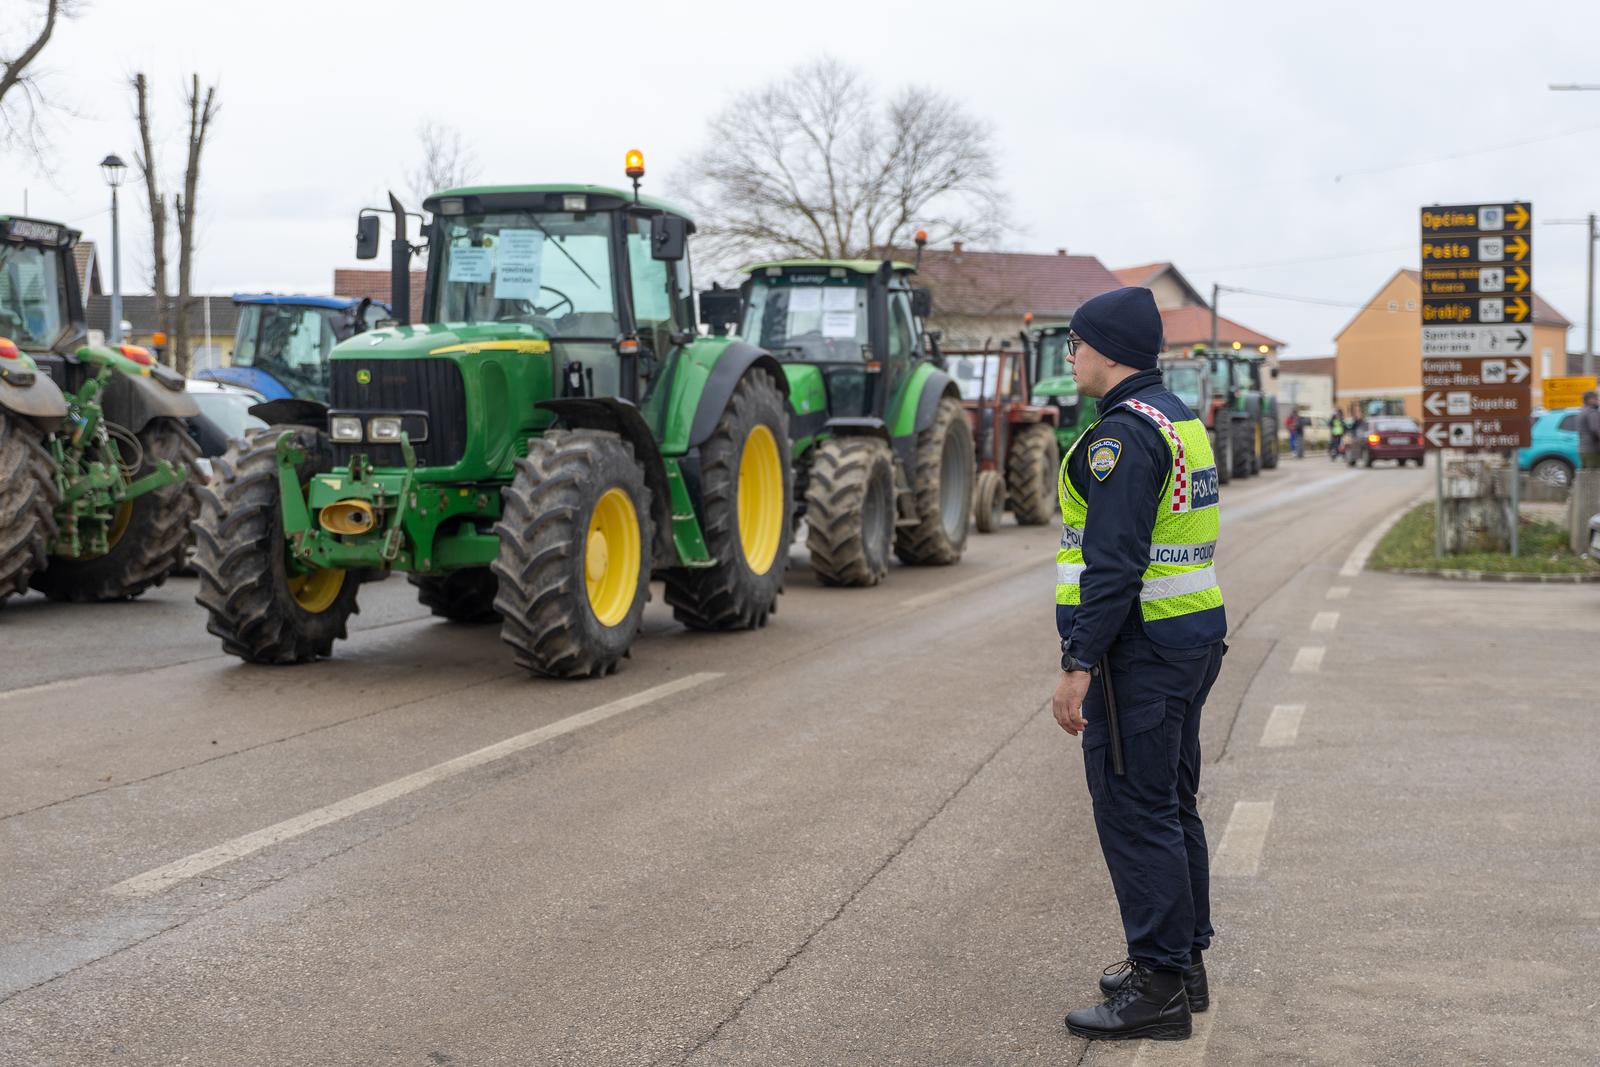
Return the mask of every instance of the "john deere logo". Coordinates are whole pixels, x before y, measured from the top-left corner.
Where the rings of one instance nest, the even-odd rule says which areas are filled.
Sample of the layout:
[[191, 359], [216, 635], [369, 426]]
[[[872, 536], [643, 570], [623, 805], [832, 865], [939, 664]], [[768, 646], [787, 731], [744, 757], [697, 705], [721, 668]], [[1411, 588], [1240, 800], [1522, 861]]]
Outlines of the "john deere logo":
[[359, 369], [356, 373], [356, 379], [359, 385], [365, 385], [370, 384], [371, 380], [371, 374], [370, 370], [364, 369]]

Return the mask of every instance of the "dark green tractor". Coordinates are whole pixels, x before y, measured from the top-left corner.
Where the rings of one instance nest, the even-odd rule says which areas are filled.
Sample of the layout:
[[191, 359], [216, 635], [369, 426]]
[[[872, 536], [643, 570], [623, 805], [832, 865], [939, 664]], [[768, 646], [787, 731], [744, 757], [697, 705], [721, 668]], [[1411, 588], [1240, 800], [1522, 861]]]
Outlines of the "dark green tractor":
[[[220, 460], [198, 524], [199, 597], [227, 651], [253, 662], [289, 664], [328, 654], [355, 609], [360, 582], [405, 572], [434, 614], [462, 622], [497, 620], [517, 663], [543, 676], [586, 677], [612, 672], [636, 638], [652, 575], [660, 577], [677, 618], [691, 628], [721, 630], [760, 627], [775, 608], [789, 548], [792, 493], [784, 370], [770, 354], [733, 339], [697, 337], [686, 247], [691, 221], [670, 204], [637, 195], [642, 163], [629, 154], [634, 193], [583, 184], [454, 188], [427, 199], [425, 325], [408, 325], [406, 213], [392, 200], [397, 235], [390, 249], [397, 320], [337, 345], [330, 355], [331, 403], [284, 400], [255, 409], [276, 425]], [[376, 254], [378, 215], [362, 214], [357, 255]]]
[[186, 535], [197, 511], [198, 450], [183, 420], [200, 414], [180, 375], [160, 365], [140, 346], [90, 343], [71, 249], [80, 235], [60, 224], [0, 215], [0, 599], [36, 588], [57, 601], [125, 600], [161, 583], [184, 562]]
[[811, 563], [820, 580], [829, 585], [871, 586], [887, 576], [890, 553], [912, 565], [944, 565], [959, 562], [967, 542], [976, 474], [973, 441], [956, 383], [944, 372], [920, 325], [930, 308], [928, 291], [911, 287], [912, 265], [889, 261], [784, 260], [752, 265], [740, 290], [702, 294], [702, 310], [715, 331], [737, 322], [739, 334], [778, 357], [787, 381], [795, 479], [795, 520], [805, 519]]
[[1029, 344], [1033, 404], [1056, 406], [1060, 414], [1055, 431], [1060, 452], [1064, 455], [1076, 440], [1096, 419], [1095, 404], [1081, 402], [1067, 355], [1068, 323], [1051, 323], [1025, 330], [1023, 336]]

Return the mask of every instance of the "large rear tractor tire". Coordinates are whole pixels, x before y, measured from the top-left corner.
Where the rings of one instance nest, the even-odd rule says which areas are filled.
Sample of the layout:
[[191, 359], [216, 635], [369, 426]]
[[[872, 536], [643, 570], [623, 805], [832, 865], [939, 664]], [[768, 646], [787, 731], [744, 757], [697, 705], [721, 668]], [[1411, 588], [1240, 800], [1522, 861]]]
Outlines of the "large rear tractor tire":
[[1219, 433], [1214, 430], [1208, 431], [1208, 436], [1212, 449], [1217, 472], [1219, 485], [1227, 485], [1231, 480], [1231, 459], [1229, 448], [1231, 441], [1231, 437], [1226, 431], [1227, 424], [1223, 422], [1222, 427], [1225, 432]]
[[833, 437], [814, 445], [806, 511], [809, 550], [813, 569], [825, 586], [875, 586], [887, 576], [890, 547], [894, 535], [895, 493], [893, 462], [887, 442], [872, 437]]
[[1054, 429], [1044, 422], [1021, 427], [1013, 438], [1006, 466], [1006, 493], [1008, 505], [1020, 526], [1043, 525], [1060, 512], [1056, 484], [1060, 459]]
[[1250, 422], [1244, 419], [1230, 419], [1232, 475], [1235, 479], [1244, 479], [1250, 477], [1255, 472], [1253, 468], [1255, 456], [1254, 449], [1254, 434]]
[[1261, 465], [1264, 469], [1276, 469], [1279, 465], [1279, 441], [1277, 429], [1279, 422], [1274, 413], [1261, 427], [1263, 450]]
[[603, 676], [614, 672], [636, 638], [648, 594], [652, 539], [649, 493], [631, 447], [615, 433], [588, 430], [554, 431], [530, 441], [528, 455], [517, 462], [513, 483], [502, 492], [503, 514], [494, 529], [500, 540], [499, 554], [490, 568], [499, 585], [494, 607], [502, 617], [501, 638], [512, 648], [515, 663], [537, 674], [562, 679]]
[[451, 572], [442, 576], [428, 576], [408, 575], [408, 582], [417, 589], [419, 603], [428, 608], [433, 615], [458, 623], [475, 624], [498, 621], [500, 617], [494, 606], [498, 586], [495, 577], [487, 568], [476, 567]]
[[676, 568], [665, 574], [665, 596], [680, 623], [697, 630], [755, 629], [765, 624], [781, 592], [793, 532], [791, 523], [793, 484], [784, 396], [769, 374], [756, 370], [740, 380], [711, 437], [701, 446], [705, 541], [716, 566], [704, 568]]
[[48, 545], [58, 532], [54, 510], [60, 501], [52, 460], [43, 447], [43, 434], [27, 420], [0, 408], [0, 604], [7, 597], [27, 592], [30, 579], [48, 564]]
[[974, 519], [977, 530], [984, 534], [996, 532], [1002, 524], [1005, 507], [1005, 486], [998, 473], [992, 470], [979, 471], [976, 485], [974, 507]]
[[918, 524], [896, 529], [895, 554], [905, 563], [917, 565], [948, 565], [960, 561], [968, 536], [972, 494], [976, 478], [975, 457], [970, 427], [960, 402], [952, 397], [941, 398], [932, 424], [918, 435], [915, 470], [912, 474]]
[[201, 489], [201, 510], [195, 529], [194, 567], [200, 577], [196, 601], [209, 611], [208, 631], [219, 637], [226, 652], [252, 663], [287, 664], [308, 662], [331, 655], [334, 641], [347, 637], [347, 620], [357, 609], [358, 581], [353, 573], [336, 569], [300, 570], [290, 564], [285, 545], [276, 454], [277, 440], [288, 432], [307, 455], [296, 471], [303, 487], [314, 473], [332, 468], [331, 445], [325, 432], [304, 426], [281, 426], [255, 431], [247, 440], [235, 441], [224, 455], [213, 460], [211, 482]]
[[51, 558], [46, 569], [33, 575], [32, 585], [54, 600], [81, 602], [108, 601], [132, 598], [159, 584], [186, 564], [188, 535], [200, 508], [199, 487], [206, 479], [197, 462], [200, 451], [180, 420], [162, 417], [151, 420], [137, 436], [144, 453], [138, 470], [129, 481], [151, 474], [162, 459], [185, 471], [185, 479], [121, 503], [108, 539], [110, 549], [103, 555], [83, 559]]

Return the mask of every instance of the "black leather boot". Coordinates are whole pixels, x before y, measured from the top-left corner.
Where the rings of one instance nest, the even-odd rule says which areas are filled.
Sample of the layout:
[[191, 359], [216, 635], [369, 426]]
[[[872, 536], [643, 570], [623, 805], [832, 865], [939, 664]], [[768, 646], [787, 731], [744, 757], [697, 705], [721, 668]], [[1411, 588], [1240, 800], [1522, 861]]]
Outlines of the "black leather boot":
[[[1208, 985], [1201, 950], [1193, 949], [1190, 965], [1183, 970], [1184, 985], [1188, 996], [1191, 1011], [1197, 1013], [1205, 1012], [1209, 1006]], [[1131, 973], [1131, 961], [1124, 961], [1106, 969], [1099, 981], [1099, 989], [1108, 997], [1116, 992]]]
[[1116, 992], [1100, 1006], [1072, 1011], [1065, 1018], [1066, 1028], [1075, 1035], [1094, 1040], [1126, 1040], [1130, 1039], [1185, 1040], [1192, 1035], [1192, 1019], [1181, 972], [1176, 970], [1155, 970], [1130, 961], [1129, 973]]

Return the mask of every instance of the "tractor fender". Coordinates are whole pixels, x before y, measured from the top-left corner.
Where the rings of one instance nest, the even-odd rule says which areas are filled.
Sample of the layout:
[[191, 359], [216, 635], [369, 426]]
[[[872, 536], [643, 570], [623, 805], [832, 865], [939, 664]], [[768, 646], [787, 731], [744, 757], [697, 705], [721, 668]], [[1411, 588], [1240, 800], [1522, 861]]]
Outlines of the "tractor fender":
[[904, 425], [909, 404], [905, 405], [896, 426], [896, 436], [919, 433], [933, 425], [939, 402], [947, 396], [960, 400], [959, 389], [947, 373], [930, 367], [925, 374], [920, 375], [920, 383], [914, 382], [920, 389], [916, 403], [914, 421], [909, 427]]
[[654, 533], [653, 556], [658, 566], [675, 560], [670, 486], [660, 448], [646, 420], [636, 406], [622, 399], [606, 397], [551, 399], [538, 402], [535, 406], [555, 414], [558, 427], [599, 430], [616, 433], [630, 444], [641, 467], [650, 495], [650, 508]]
[[183, 378], [168, 370], [178, 383], [176, 389], [152, 376], [135, 376], [125, 372], [114, 374], [107, 383], [102, 402], [103, 410], [108, 420], [137, 434], [153, 419], [158, 417], [189, 418], [200, 414], [197, 402], [182, 389]]
[[0, 368], [0, 407], [28, 419], [47, 435], [58, 429], [64, 420], [68, 410], [67, 402], [59, 387], [43, 369], [18, 366]]
[[265, 401], [251, 406], [247, 411], [271, 425], [296, 425], [313, 427], [324, 431], [328, 430], [328, 406], [317, 401], [299, 398], [289, 397]]
[[765, 350], [741, 341], [733, 341], [727, 345], [715, 362], [703, 386], [696, 406], [687, 444], [693, 450], [709, 439], [728, 404], [739, 381], [750, 369], [758, 367], [769, 373], [788, 401], [789, 383], [780, 363]]

